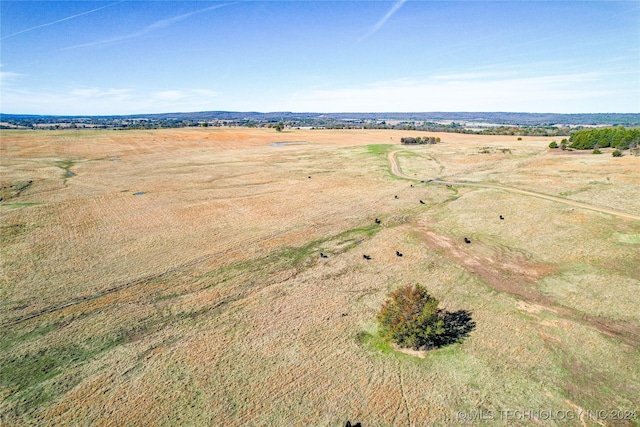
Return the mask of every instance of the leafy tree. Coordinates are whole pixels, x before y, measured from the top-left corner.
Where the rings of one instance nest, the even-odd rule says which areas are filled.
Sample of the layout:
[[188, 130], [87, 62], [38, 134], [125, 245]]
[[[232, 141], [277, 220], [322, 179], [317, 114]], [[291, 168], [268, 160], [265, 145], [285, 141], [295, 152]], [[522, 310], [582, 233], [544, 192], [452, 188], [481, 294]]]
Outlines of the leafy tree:
[[578, 149], [594, 149], [608, 147], [613, 147], [621, 149], [628, 149], [630, 143], [640, 137], [640, 129], [636, 128], [629, 129], [619, 126], [599, 129], [589, 129], [579, 130], [571, 133], [569, 140], [571, 143], [570, 147]]
[[612, 156], [615, 157], [620, 157], [622, 156], [622, 152], [620, 150], [616, 149], [617, 150], [613, 151]]
[[282, 132], [284, 126], [283, 122], [278, 122], [275, 126], [275, 130], [278, 132]]
[[549, 148], [556, 149], [554, 148], [558, 148], [558, 145], [556, 141], [552, 141], [549, 145]]
[[423, 286], [416, 284], [415, 286], [409, 285], [398, 288], [390, 294], [390, 298], [384, 303], [377, 317], [380, 328], [380, 334], [383, 339], [393, 342], [401, 347], [417, 349], [435, 346], [438, 342], [438, 338], [445, 332], [444, 321], [438, 308], [438, 300], [429, 295]]

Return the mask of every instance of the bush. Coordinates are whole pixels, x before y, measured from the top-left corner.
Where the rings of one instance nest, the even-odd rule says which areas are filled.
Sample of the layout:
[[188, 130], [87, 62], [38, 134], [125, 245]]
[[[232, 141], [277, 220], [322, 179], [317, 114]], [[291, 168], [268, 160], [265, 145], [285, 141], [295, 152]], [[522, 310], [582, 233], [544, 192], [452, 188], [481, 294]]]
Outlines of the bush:
[[615, 157], [620, 157], [622, 156], [622, 152], [621, 151], [616, 149], [617, 150], [613, 151], [612, 156]]
[[397, 289], [390, 294], [390, 298], [385, 302], [377, 316], [377, 320], [380, 328], [380, 335], [384, 339], [395, 343], [401, 347], [417, 349], [437, 346], [440, 337], [445, 332], [444, 321], [438, 308], [438, 300], [430, 296], [424, 287], [417, 284], [414, 286], [408, 285]]
[[554, 148], [558, 148], [558, 145], [556, 141], [552, 141], [549, 145], [549, 148], [556, 149]]
[[601, 150], [597, 149], [594, 149], [592, 153], [593, 154], [602, 154]]

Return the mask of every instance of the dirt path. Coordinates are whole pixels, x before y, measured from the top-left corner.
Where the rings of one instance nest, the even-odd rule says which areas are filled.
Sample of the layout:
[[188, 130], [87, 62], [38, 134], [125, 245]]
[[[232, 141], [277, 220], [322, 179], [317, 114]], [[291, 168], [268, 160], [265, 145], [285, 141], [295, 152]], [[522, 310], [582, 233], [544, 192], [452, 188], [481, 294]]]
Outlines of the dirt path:
[[408, 176], [403, 173], [399, 165], [396, 155], [400, 150], [395, 150], [388, 153], [388, 159], [391, 173], [398, 177], [410, 180], [431, 182], [437, 184], [451, 185], [495, 189], [513, 193], [535, 197], [551, 201], [562, 203], [571, 206], [594, 211], [613, 215], [624, 219], [631, 220], [640, 221], [640, 216], [614, 210], [613, 209], [598, 207], [584, 203], [578, 202], [536, 192], [498, 185], [481, 183], [474, 183], [434, 180], [434, 179], [417, 178]]

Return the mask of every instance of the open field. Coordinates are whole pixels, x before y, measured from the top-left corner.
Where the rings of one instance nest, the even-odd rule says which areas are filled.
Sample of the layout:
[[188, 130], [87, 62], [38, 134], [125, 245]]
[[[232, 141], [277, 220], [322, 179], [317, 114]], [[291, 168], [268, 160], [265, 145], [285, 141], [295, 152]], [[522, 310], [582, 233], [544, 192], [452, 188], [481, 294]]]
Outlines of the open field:
[[[638, 420], [612, 418], [640, 408], [640, 220], [640, 158], [548, 150], [552, 138], [423, 133], [379, 130], [286, 130], [235, 128], [202, 128], [143, 131], [2, 131], [0, 151], [0, 329], [0, 425], [343, 425], [349, 419], [365, 426], [408, 425], [640, 425]], [[465, 341], [415, 357], [394, 351], [377, 338], [375, 316], [390, 290], [409, 283], [422, 283], [447, 311], [471, 311], [475, 327]], [[509, 419], [497, 411], [586, 411], [573, 420]], [[492, 188], [420, 182], [437, 178], [447, 182], [479, 183], [518, 189], [562, 199], [554, 200]], [[401, 136], [440, 136], [442, 145], [401, 146]], [[494, 420], [460, 420], [457, 411], [481, 411]]]

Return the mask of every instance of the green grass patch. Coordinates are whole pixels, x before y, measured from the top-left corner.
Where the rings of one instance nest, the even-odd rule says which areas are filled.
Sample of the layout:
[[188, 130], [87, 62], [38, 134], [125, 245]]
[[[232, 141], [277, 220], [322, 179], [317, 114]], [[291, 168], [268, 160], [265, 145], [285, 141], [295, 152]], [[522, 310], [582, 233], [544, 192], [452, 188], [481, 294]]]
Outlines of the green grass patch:
[[85, 362], [98, 354], [108, 350], [122, 343], [124, 337], [120, 337], [106, 339], [100, 338], [92, 339], [82, 344], [72, 343], [39, 350], [25, 355], [9, 356], [0, 360], [0, 371], [4, 373], [0, 378], [0, 386], [15, 393], [13, 399], [23, 398], [23, 394], [38, 385], [58, 375], [70, 367]]
[[170, 293], [172, 294], [165, 295], [161, 295], [157, 297], [157, 298], [153, 300], [154, 303], [163, 301], [175, 298], [180, 296], [179, 294], [175, 293]]
[[31, 206], [40, 205], [44, 203], [42, 202], [25, 202], [21, 203], [4, 203], [0, 204], [0, 207], [8, 209], [12, 209]]
[[379, 337], [377, 333], [372, 333], [363, 331], [357, 334], [356, 341], [361, 345], [371, 351], [388, 355], [396, 353], [390, 345], [390, 344], [385, 341]]
[[371, 154], [378, 155], [387, 155], [389, 151], [393, 148], [394, 148], [394, 145], [388, 144], [371, 144], [366, 146], [367, 152]]
[[63, 177], [64, 181], [69, 178], [75, 176], [75, 173], [70, 171], [70, 168], [74, 166], [77, 162], [76, 161], [68, 160], [58, 160], [60, 161], [55, 161], [54, 164], [58, 167], [62, 168], [65, 172], [64, 171]]
[[[261, 277], [266, 277], [278, 271], [292, 268], [303, 269], [313, 266], [317, 261], [320, 251], [330, 255], [334, 255], [346, 252], [373, 236], [382, 228], [378, 225], [372, 225], [365, 227], [360, 227], [346, 230], [335, 235], [313, 241], [298, 247], [288, 246], [256, 259], [242, 261], [207, 272], [199, 277], [204, 279], [209, 283], [203, 288], [208, 289], [230, 281], [237, 277], [247, 273], [252, 274], [259, 273]], [[166, 298], [158, 297], [157, 302]], [[214, 282], [209, 282], [211, 278]], [[171, 298], [167, 295], [166, 299]]]
[[622, 243], [633, 244], [640, 244], [640, 234], [629, 234], [615, 233], [615, 238], [616, 238], [618, 242]]
[[48, 323], [37, 326], [32, 330], [25, 333], [21, 333], [6, 331], [3, 333], [0, 339], [0, 351], [5, 352], [22, 342], [45, 335], [58, 328], [58, 325], [51, 323]]
[[346, 252], [356, 246], [364, 240], [370, 238], [380, 230], [380, 226], [375, 225], [371, 226], [355, 228], [342, 232], [337, 235], [314, 241], [300, 247], [285, 247], [270, 256], [285, 261], [280, 265], [283, 267], [293, 267], [298, 265], [321, 251], [326, 251], [334, 254]]

